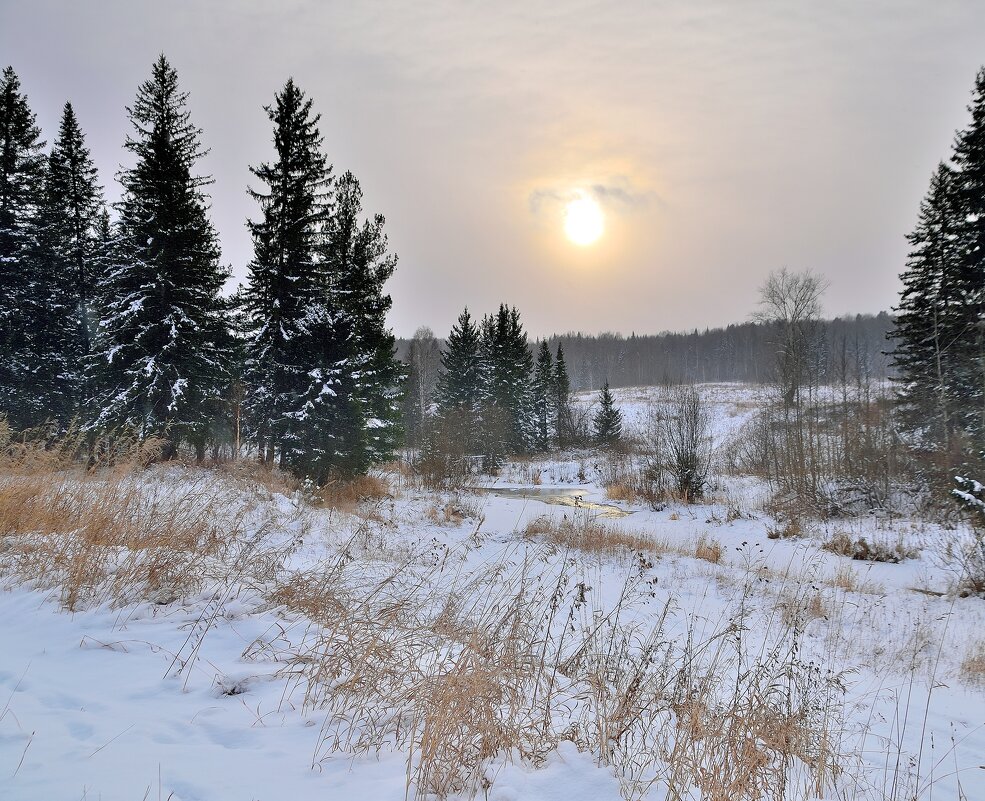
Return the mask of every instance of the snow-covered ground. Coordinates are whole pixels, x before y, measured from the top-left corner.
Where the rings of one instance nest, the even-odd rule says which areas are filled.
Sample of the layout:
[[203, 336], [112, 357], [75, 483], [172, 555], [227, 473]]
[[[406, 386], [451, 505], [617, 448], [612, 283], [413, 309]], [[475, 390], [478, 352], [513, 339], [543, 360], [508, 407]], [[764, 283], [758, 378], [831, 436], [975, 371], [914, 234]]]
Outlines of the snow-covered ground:
[[[65, 611], [66, 593], [47, 576], [14, 574], [34, 535], [11, 535], [0, 540], [0, 569], [8, 572], [0, 599], [0, 799], [402, 799], [422, 788], [501, 801], [537, 799], [707, 798], [716, 786], [722, 798], [985, 798], [985, 671], [969, 670], [985, 639], [985, 602], [948, 593], [953, 577], [941, 561], [943, 544], [961, 533], [919, 521], [870, 517], [813, 524], [797, 539], [771, 539], [756, 482], [734, 480], [701, 505], [652, 509], [609, 499], [601, 485], [604, 456], [586, 453], [510, 465], [481, 492], [430, 493], [395, 472], [389, 475], [393, 493], [349, 511], [311, 507], [304, 498], [194, 468], [156, 467], [132, 480], [188, 504], [208, 502], [219, 532], [235, 531], [237, 544], [186, 562], [201, 578], [178, 575], [124, 604], [110, 584], [134, 565], [115, 551], [105, 574], [74, 612]], [[906, 543], [920, 554], [899, 564], [856, 562], [819, 548], [836, 530]], [[701, 391], [714, 410], [714, 441], [724, 443], [755, 410], [757, 389], [735, 385], [706, 385]], [[614, 391], [630, 431], [644, 425], [656, 388]], [[730, 760], [741, 751], [760, 772], [723, 787]], [[578, 506], [550, 503], [551, 490], [582, 492]], [[628, 515], [599, 517], [612, 506]]]

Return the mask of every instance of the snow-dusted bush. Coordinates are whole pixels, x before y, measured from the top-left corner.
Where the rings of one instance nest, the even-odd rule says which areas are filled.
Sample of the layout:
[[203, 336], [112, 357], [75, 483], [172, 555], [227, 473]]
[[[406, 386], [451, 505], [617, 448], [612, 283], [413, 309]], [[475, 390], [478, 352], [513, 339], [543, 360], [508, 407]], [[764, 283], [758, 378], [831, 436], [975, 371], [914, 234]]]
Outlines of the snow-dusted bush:
[[951, 542], [947, 543], [945, 555], [948, 560], [959, 572], [958, 586], [961, 591], [977, 594], [985, 594], [985, 486], [973, 479], [959, 476], [954, 479], [958, 486], [951, 492], [959, 503], [969, 514], [971, 525], [970, 530], [956, 532]]

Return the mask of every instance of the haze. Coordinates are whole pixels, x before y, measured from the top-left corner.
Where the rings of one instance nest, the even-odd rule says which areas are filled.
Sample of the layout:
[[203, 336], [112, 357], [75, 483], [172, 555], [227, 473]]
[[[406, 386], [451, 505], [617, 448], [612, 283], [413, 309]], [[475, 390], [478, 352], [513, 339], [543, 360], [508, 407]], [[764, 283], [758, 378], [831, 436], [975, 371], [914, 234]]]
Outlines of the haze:
[[[363, 183], [367, 210], [382, 212], [400, 264], [391, 285], [394, 330], [405, 337], [421, 324], [445, 333], [464, 304], [482, 313], [502, 300], [518, 306], [532, 335], [568, 330], [642, 332], [710, 326], [747, 319], [765, 275], [778, 267], [815, 270], [828, 277], [827, 313], [877, 312], [894, 305], [909, 231], [932, 171], [962, 124], [975, 73], [985, 60], [985, 4], [979, 2], [767, 2], [480, 3], [168, 2], [31, 0], [0, 6], [0, 62], [14, 66], [49, 142], [65, 99], [74, 103], [111, 200], [129, 126], [125, 110], [160, 51], [175, 64], [210, 153], [201, 168], [215, 177], [212, 214], [236, 282], [243, 279], [253, 249], [244, 222], [258, 211], [247, 195], [248, 165], [270, 158], [271, 127], [262, 109], [291, 75], [314, 100], [335, 172], [351, 169]], [[562, 208], [579, 192], [589, 192], [605, 211], [605, 234], [592, 246], [577, 247], [563, 235]]]

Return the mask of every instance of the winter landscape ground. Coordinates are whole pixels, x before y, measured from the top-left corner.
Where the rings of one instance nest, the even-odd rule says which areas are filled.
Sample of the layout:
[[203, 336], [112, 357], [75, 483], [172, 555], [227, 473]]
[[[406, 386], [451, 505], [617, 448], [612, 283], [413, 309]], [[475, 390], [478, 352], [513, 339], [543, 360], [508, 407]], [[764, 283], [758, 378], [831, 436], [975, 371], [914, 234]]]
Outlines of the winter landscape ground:
[[[551, 799], [981, 799], [985, 795], [985, 607], [978, 597], [961, 597], [944, 552], [966, 536], [961, 521], [931, 523], [893, 513], [801, 521], [797, 532], [777, 516], [761, 480], [725, 469], [723, 455], [758, 407], [763, 389], [747, 385], [701, 385], [700, 394], [713, 415], [714, 470], [705, 502], [650, 505], [619, 499], [619, 455], [592, 450], [516, 462], [453, 491], [428, 489], [398, 463], [343, 488], [314, 493], [245, 463], [204, 468], [170, 463], [140, 467], [140, 457], [90, 473], [48, 457], [9, 457], [0, 476], [0, 797], [24, 801], [58, 799], [483, 798], [500, 801]], [[640, 433], [666, 389], [615, 389], [628, 434]], [[838, 554], [837, 542], [863, 539], [900, 557], [899, 563], [862, 561]]]

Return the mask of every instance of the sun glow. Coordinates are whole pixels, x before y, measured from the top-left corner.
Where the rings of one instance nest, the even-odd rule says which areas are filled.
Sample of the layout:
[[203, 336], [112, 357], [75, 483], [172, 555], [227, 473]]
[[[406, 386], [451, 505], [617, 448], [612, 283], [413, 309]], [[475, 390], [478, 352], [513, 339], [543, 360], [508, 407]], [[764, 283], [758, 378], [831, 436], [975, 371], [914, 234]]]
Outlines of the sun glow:
[[567, 204], [564, 214], [564, 226], [565, 234], [571, 242], [579, 246], [587, 246], [596, 242], [601, 236], [604, 230], [604, 216], [600, 206], [595, 200], [585, 194], [581, 194]]

